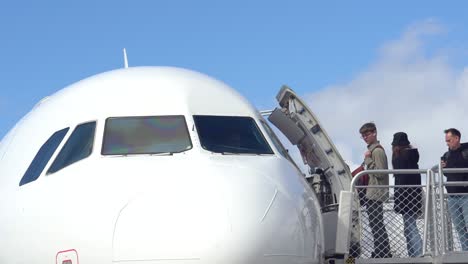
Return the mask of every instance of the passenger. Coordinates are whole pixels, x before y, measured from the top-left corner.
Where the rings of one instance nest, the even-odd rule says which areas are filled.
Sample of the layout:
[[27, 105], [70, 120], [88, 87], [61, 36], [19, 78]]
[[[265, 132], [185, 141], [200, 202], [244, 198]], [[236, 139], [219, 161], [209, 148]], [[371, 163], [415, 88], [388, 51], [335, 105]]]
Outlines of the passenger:
[[[404, 232], [408, 254], [411, 257], [416, 257], [422, 255], [422, 240], [417, 227], [416, 221], [422, 210], [422, 189], [419, 187], [396, 187], [394, 195], [394, 209], [397, 214], [402, 214], [404, 225]], [[419, 169], [418, 163], [419, 159], [419, 151], [411, 146], [406, 133], [402, 132], [394, 133], [392, 144], [392, 161], [393, 169]], [[421, 185], [421, 174], [395, 174], [395, 186], [408, 185]]]
[[[367, 203], [367, 208], [369, 220], [369, 224], [372, 232], [374, 244], [374, 250], [371, 256], [373, 258], [391, 258], [390, 248], [388, 236], [383, 219], [383, 203], [388, 200], [388, 188], [377, 187], [375, 188], [368, 188], [366, 193]], [[377, 130], [374, 123], [366, 123], [359, 130], [362, 138], [367, 144], [368, 151], [364, 153], [365, 158], [364, 162], [367, 169], [373, 170], [382, 169], [388, 169], [387, 157], [384, 150], [377, 139]], [[374, 185], [389, 185], [388, 174], [369, 174], [369, 179], [368, 186], [371, 187]]]
[[[468, 186], [448, 186], [446, 187], [448, 194], [448, 210], [451, 216], [453, 224], [458, 234], [461, 245], [462, 251], [468, 251]], [[445, 168], [468, 168], [468, 143], [460, 143], [461, 133], [454, 128], [444, 130], [446, 143], [449, 149], [441, 158], [441, 165]], [[468, 181], [468, 173], [445, 173], [448, 182], [455, 181]]]

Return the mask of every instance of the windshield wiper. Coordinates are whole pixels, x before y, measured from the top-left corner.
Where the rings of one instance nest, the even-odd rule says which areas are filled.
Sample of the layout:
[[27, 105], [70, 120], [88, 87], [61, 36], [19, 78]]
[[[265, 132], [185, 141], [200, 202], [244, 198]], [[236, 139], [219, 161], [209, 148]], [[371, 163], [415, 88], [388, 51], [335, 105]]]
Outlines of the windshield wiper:
[[231, 152], [213, 152], [215, 153], [219, 153], [223, 155], [239, 155], [243, 153]]
[[148, 155], [153, 156], [171, 156], [175, 153], [173, 152], [159, 152], [157, 153], [151, 153]]
[[159, 153], [135, 153], [123, 154], [113, 155], [109, 155], [109, 157], [130, 157], [147, 156], [169, 156], [173, 155], [173, 152], [161, 152]]
[[259, 153], [243, 152], [212, 152], [215, 153], [219, 153], [223, 155], [243, 155], [258, 156], [262, 156], [266, 155], [271, 156], [272, 154], [263, 153]]

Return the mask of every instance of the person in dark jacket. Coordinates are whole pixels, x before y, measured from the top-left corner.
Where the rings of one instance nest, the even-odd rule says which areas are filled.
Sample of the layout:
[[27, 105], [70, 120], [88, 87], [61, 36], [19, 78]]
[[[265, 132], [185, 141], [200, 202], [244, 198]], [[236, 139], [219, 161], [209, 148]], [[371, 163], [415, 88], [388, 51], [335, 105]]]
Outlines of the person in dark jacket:
[[[448, 210], [450, 213], [454, 227], [457, 231], [461, 245], [462, 251], [468, 251], [468, 186], [446, 186], [448, 194]], [[468, 168], [468, 143], [460, 143], [461, 133], [455, 128], [445, 129], [445, 140], [449, 150], [441, 157], [441, 165], [445, 168]], [[457, 182], [468, 181], [468, 173], [445, 173], [448, 182]]]
[[[406, 185], [421, 185], [421, 174], [395, 174], [394, 211], [399, 214], [402, 214], [404, 225], [404, 234], [406, 239], [408, 255], [411, 257], [416, 257], [422, 255], [422, 240], [417, 227], [416, 221], [422, 210], [422, 191], [421, 187], [409, 187]], [[392, 161], [393, 169], [419, 169], [418, 163], [419, 159], [419, 151], [411, 146], [406, 133], [402, 132], [394, 133], [392, 144]]]

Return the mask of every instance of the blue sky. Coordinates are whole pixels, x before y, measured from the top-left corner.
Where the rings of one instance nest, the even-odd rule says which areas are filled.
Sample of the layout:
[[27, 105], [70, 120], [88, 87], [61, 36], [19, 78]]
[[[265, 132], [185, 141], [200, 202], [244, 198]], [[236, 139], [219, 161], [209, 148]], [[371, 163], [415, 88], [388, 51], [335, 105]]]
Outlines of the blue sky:
[[[361, 149], [355, 150], [358, 142], [346, 146], [343, 142], [349, 138], [340, 134], [340, 120], [328, 117], [326, 108], [335, 108], [331, 91], [338, 90], [345, 94], [355, 95], [362, 91], [356, 85], [367, 74], [376, 74], [379, 65], [389, 65], [390, 47], [406, 47], [415, 43], [417, 51], [410, 49], [411, 55], [404, 58], [411, 63], [397, 65], [402, 72], [409, 65], [441, 62], [454, 84], [464, 80], [463, 72], [468, 58], [467, 1], [453, 1], [445, 3], [425, 1], [356, 1], [323, 1], [185, 1], [173, 0], [166, 1], [11, 1], [3, 3], [0, 9], [1, 56], [0, 71], [0, 138], [42, 98], [81, 79], [101, 72], [123, 67], [122, 47], [127, 49], [130, 66], [155, 65], [169, 65], [197, 70], [221, 80], [238, 90], [260, 109], [274, 108], [274, 96], [282, 84], [288, 84], [299, 94], [308, 97], [312, 104], [316, 103], [326, 125], [330, 126], [330, 132], [349, 159], [358, 162]], [[437, 28], [436, 33], [423, 30], [428, 23]], [[383, 135], [388, 141], [392, 131], [400, 128], [391, 128]], [[419, 32], [412, 40], [405, 37], [412, 32]], [[324, 98], [328, 105], [314, 101], [314, 98]], [[434, 87], [434, 94], [441, 93], [442, 86]], [[360, 124], [345, 127], [353, 132]], [[433, 71], [416, 72], [425, 77]], [[461, 125], [463, 120], [459, 120], [453, 126]]]

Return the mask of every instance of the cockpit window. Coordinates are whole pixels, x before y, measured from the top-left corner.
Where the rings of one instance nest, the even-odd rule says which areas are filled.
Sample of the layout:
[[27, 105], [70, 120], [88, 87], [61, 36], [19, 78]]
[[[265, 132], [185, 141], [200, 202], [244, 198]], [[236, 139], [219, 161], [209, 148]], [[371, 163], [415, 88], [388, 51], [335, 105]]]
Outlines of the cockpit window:
[[261, 120], [261, 124], [262, 124], [266, 132], [270, 137], [271, 138], [273, 143], [283, 156], [284, 157], [292, 163], [298, 170], [298, 171], [302, 171], [301, 170], [296, 163], [289, 154], [288, 150], [285, 148], [272, 129], [266, 122], [266, 121]]
[[175, 153], [182, 152], [191, 149], [192, 146], [184, 116], [150, 116], [146, 117], [113, 117], [106, 120], [102, 152], [103, 155], [121, 155], [144, 154]]
[[273, 152], [262, 134], [253, 118], [249, 117], [225, 116], [207, 116], [197, 115], [193, 117], [197, 128], [202, 147], [207, 150], [218, 153], [231, 154], [273, 154]]
[[89, 122], [77, 126], [74, 130], [65, 144], [57, 156], [47, 172], [47, 174], [53, 173], [76, 162], [86, 158], [92, 153], [95, 132], [96, 122]]
[[265, 121], [261, 121], [260, 123], [261, 123], [266, 132], [270, 137], [273, 143], [283, 156], [288, 159], [291, 160], [289, 156], [288, 152], [283, 145], [271, 128]]
[[58, 147], [67, 133], [70, 128], [66, 128], [56, 132], [43, 144], [39, 150], [25, 173], [22, 178], [19, 184], [20, 186], [36, 180], [39, 176]]

